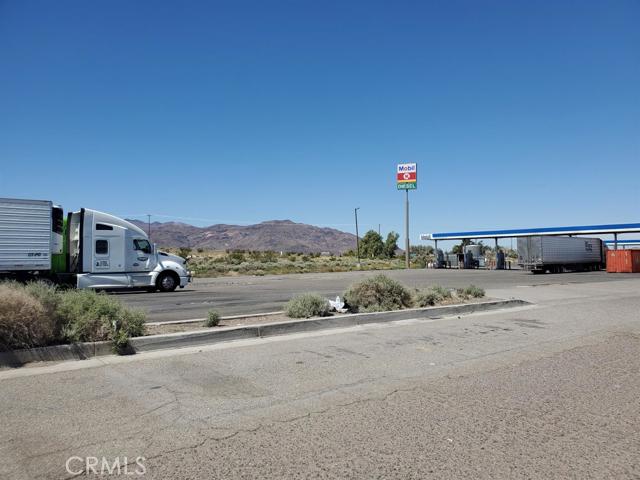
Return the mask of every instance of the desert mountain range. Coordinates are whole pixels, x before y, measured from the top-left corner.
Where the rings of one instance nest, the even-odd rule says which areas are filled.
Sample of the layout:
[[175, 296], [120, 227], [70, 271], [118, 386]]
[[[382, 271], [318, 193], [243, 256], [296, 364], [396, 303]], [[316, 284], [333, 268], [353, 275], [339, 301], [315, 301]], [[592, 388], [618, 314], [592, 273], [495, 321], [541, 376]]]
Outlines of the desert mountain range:
[[[200, 227], [178, 222], [151, 222], [151, 240], [161, 247], [177, 247], [202, 248], [216, 250], [248, 250], [298, 252], [309, 253], [322, 252], [341, 253], [355, 248], [356, 239], [355, 235], [331, 228], [321, 227], [285, 220], [273, 220], [247, 226], [218, 224], [205, 227]], [[146, 222], [135, 220], [128, 220], [147, 232], [148, 226]]]

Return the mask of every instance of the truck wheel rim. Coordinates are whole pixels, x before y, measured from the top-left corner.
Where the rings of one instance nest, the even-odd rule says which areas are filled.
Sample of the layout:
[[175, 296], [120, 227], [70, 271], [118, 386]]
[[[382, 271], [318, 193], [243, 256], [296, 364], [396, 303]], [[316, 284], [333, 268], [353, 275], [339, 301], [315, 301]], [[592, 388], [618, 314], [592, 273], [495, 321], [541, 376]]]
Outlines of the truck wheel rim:
[[174, 283], [174, 282], [173, 278], [169, 276], [165, 276], [161, 281], [163, 288], [169, 288], [173, 287]]

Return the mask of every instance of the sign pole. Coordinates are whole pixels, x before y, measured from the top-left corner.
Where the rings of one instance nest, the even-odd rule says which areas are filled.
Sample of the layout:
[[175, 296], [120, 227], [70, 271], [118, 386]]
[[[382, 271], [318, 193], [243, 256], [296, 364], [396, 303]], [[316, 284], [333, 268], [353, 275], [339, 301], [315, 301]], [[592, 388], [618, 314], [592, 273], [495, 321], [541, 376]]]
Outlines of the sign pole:
[[406, 268], [410, 269], [410, 250], [409, 227], [409, 190], [413, 190], [417, 189], [417, 164], [414, 163], [397, 164], [396, 174], [397, 190], [405, 190], [405, 256]]
[[409, 269], [410, 267], [410, 251], [409, 228], [409, 189], [405, 190], [406, 195], [405, 204], [405, 254], [406, 268]]
[[357, 212], [359, 209], [359, 207], [354, 209], [355, 217], [356, 238], [357, 256], [357, 262], [358, 268], [360, 265], [360, 256], [359, 243], [358, 222]]

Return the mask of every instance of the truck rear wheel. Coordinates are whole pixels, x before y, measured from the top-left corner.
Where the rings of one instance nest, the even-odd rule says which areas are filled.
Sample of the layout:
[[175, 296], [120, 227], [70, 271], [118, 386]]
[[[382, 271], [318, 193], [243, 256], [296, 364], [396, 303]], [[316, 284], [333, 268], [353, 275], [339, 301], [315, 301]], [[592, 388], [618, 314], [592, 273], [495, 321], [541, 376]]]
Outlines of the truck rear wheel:
[[175, 290], [179, 284], [179, 280], [176, 274], [172, 272], [162, 272], [158, 277], [156, 283], [157, 288], [162, 292], [171, 292]]

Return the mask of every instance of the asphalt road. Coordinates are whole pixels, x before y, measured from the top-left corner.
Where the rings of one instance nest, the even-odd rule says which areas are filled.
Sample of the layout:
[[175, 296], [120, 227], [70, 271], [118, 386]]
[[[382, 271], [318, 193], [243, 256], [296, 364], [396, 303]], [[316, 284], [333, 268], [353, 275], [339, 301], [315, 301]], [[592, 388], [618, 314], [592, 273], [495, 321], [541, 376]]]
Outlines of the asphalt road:
[[535, 306], [436, 320], [415, 320], [233, 342], [212, 346], [0, 371], [0, 479], [69, 478], [64, 465], [72, 455], [71, 470], [77, 473], [86, 457], [106, 458], [111, 464], [126, 457], [133, 473], [139, 456], [149, 479], [409, 478], [530, 478], [640, 478], [640, 279], [622, 281], [544, 286], [533, 288], [496, 288], [497, 292], [535, 302]]
[[[127, 304], [148, 311], [148, 321], [186, 320], [206, 317], [207, 310], [214, 309], [224, 316], [278, 311], [294, 295], [307, 292], [315, 292], [331, 298], [342, 295], [351, 283], [380, 272], [345, 272], [334, 273], [275, 275], [260, 277], [250, 276], [203, 279], [196, 278], [193, 283], [184, 289], [169, 293], [132, 292], [115, 294]], [[519, 270], [503, 271], [471, 270], [423, 270], [399, 270], [383, 272], [409, 286], [418, 288], [436, 284], [452, 288], [474, 284], [489, 290], [502, 287], [612, 281], [629, 278], [629, 274], [608, 274], [604, 272], [595, 272], [536, 275]], [[637, 279], [640, 275], [634, 274]]]

